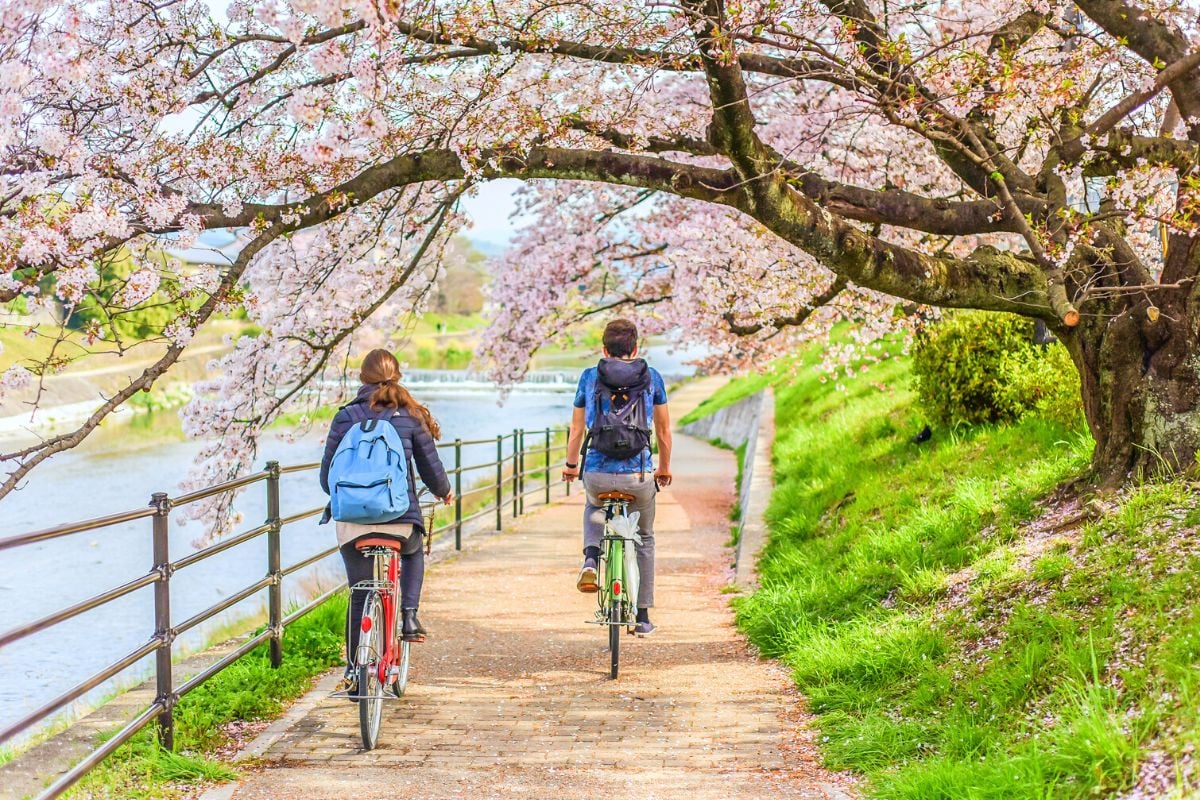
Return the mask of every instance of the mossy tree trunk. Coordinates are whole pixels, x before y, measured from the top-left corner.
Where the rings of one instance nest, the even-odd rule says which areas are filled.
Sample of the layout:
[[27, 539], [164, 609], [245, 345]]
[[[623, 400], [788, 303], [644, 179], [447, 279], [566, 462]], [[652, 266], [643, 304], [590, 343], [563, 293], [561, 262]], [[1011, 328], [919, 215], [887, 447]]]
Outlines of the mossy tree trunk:
[[1185, 298], [1157, 309], [1144, 300], [1111, 309], [1111, 313], [1086, 316], [1078, 327], [1063, 337], [1080, 372], [1086, 418], [1096, 443], [1092, 466], [1095, 479], [1103, 485], [1117, 486], [1132, 478], [1187, 472], [1195, 467], [1200, 443], [1200, 340], [1197, 335], [1198, 317], [1194, 298]]

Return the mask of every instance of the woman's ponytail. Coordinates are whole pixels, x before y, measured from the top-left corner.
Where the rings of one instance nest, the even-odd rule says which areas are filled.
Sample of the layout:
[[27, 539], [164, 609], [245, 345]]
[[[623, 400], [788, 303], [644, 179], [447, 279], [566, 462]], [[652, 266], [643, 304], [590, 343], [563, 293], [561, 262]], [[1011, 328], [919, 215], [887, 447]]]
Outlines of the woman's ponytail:
[[440, 426], [427, 407], [417, 402], [406, 388], [396, 383], [399, 399], [399, 407], [405, 408], [409, 413], [420, 421], [433, 438], [437, 440], [441, 438]]
[[393, 354], [383, 349], [374, 349], [364, 358], [361, 370], [360, 377], [364, 384], [377, 386], [369, 398], [369, 407], [374, 411], [384, 408], [405, 409], [422, 424], [435, 440], [440, 438], [440, 427], [428, 408], [415, 400], [409, 391], [400, 384], [400, 372], [399, 363]]

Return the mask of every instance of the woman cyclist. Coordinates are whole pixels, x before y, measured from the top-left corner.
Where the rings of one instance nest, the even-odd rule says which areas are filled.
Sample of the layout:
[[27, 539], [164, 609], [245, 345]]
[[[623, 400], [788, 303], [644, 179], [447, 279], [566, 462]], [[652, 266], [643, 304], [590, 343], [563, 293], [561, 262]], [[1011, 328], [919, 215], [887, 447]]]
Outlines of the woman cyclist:
[[[336, 522], [336, 536], [350, 586], [373, 577], [373, 562], [355, 549], [354, 541], [364, 535], [392, 536], [404, 544], [401, 550], [401, 596], [402, 638], [407, 641], [422, 642], [428, 634], [417, 616], [424, 571], [423, 535], [424, 523], [416, 492], [414, 473], [418, 474], [427, 487], [447, 504], [453, 502], [453, 491], [434, 444], [440, 436], [440, 427], [426, 406], [417, 402], [399, 382], [401, 376], [398, 360], [385, 349], [374, 349], [364, 358], [360, 375], [362, 384], [355, 399], [340, 409], [334, 417], [326, 442], [320, 473], [321, 488], [329, 494], [328, 478], [331, 461], [344, 435], [354, 424], [371, 419], [388, 420], [400, 435], [409, 464], [408, 510], [396, 519], [370, 525]], [[347, 622], [347, 652], [349, 661], [357, 649], [365, 593], [352, 591]], [[348, 665], [346, 675], [347, 687], [353, 682], [353, 671]], [[327, 508], [321, 524], [329, 521], [331, 509]]]

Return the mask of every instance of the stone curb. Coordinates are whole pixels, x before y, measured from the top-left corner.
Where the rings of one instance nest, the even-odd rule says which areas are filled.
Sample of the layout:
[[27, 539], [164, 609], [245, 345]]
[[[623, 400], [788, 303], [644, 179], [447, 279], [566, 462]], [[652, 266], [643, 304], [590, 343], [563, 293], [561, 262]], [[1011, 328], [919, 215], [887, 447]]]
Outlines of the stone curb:
[[772, 454], [775, 432], [774, 398], [773, 391], [769, 388], [762, 393], [762, 400], [755, 423], [752, 446], [747, 447], [747, 456], [743, 469], [743, 495], [741, 511], [742, 519], [737, 551], [735, 581], [743, 590], [752, 590], [757, 584], [757, 569], [759, 557], [768, 535], [765, 514], [774, 487], [773, 476]]

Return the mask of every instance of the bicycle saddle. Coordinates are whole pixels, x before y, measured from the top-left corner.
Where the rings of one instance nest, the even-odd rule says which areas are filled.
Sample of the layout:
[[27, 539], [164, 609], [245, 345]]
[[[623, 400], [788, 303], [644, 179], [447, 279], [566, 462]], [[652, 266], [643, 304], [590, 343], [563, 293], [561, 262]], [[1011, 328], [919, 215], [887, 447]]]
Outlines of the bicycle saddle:
[[405, 543], [401, 540], [389, 537], [377, 536], [365, 536], [354, 540], [354, 545], [357, 550], [364, 550], [373, 547], [383, 547], [395, 550], [401, 550]]
[[597, 496], [599, 500], [604, 501], [615, 500], [613, 501], [632, 502], [637, 501], [634, 495], [618, 491], [609, 491], [601, 493]]

